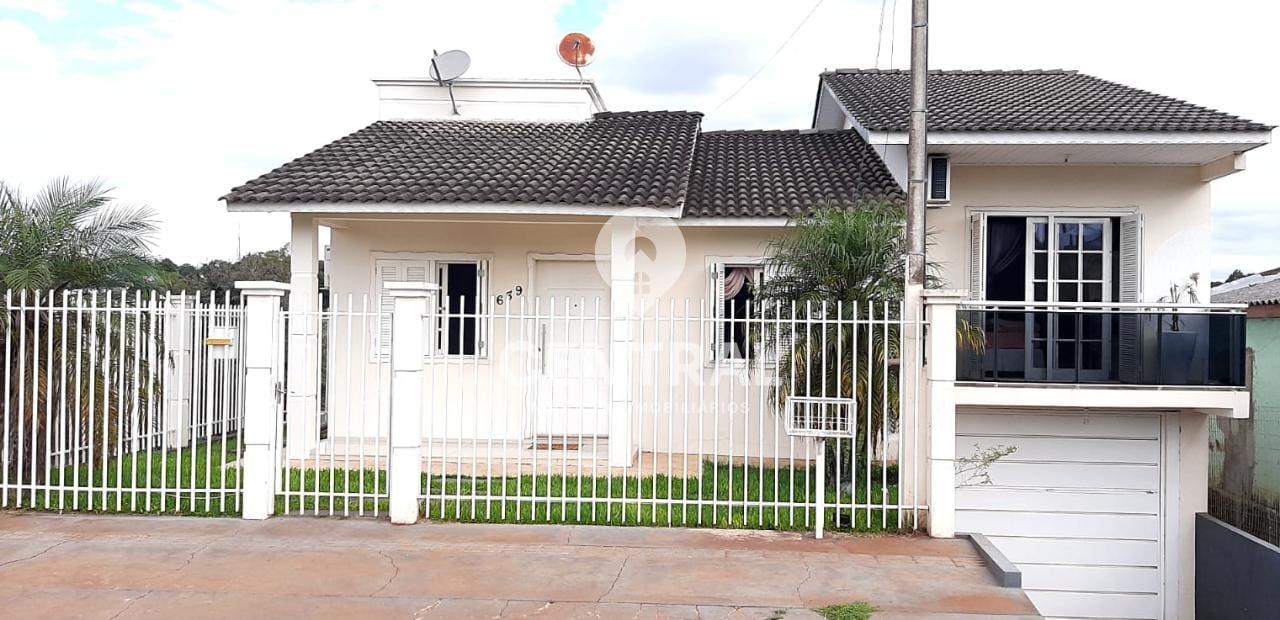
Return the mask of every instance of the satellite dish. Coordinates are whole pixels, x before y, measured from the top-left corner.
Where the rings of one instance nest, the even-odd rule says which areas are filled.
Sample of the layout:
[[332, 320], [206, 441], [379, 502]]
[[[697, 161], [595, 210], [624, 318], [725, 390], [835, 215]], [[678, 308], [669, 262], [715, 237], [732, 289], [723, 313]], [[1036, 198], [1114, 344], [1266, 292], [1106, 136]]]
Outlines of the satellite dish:
[[449, 82], [461, 76], [469, 69], [471, 61], [469, 55], [461, 50], [449, 50], [432, 57], [430, 65], [430, 77], [439, 82]]
[[571, 66], [578, 68], [588, 65], [593, 61], [595, 52], [594, 44], [587, 35], [579, 33], [571, 33], [564, 36], [558, 47], [558, 54], [562, 61]]

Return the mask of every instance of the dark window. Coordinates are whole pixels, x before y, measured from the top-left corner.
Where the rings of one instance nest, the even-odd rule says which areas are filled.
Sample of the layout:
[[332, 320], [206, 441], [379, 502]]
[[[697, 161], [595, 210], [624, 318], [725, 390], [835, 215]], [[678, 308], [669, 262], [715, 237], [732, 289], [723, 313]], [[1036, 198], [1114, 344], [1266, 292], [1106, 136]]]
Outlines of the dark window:
[[442, 276], [445, 319], [445, 328], [440, 337], [440, 347], [447, 355], [475, 355], [479, 348], [477, 325], [478, 266], [474, 263], [450, 263], [441, 266], [440, 271]]

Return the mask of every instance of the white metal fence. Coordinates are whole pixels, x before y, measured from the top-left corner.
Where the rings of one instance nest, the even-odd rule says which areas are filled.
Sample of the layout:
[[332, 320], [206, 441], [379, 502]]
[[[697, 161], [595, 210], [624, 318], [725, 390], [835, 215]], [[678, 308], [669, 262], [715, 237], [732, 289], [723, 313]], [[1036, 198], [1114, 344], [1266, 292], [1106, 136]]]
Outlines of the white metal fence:
[[[925, 506], [917, 455], [925, 448], [918, 409], [902, 407], [919, 388], [899, 375], [904, 319], [897, 303], [709, 304], [702, 300], [637, 300], [634, 313], [617, 315], [608, 300], [515, 298], [509, 300], [459, 299], [433, 306], [423, 320], [421, 418], [420, 500], [427, 517], [440, 520], [583, 523], [813, 529], [820, 511], [825, 527], [881, 530], [916, 529]], [[276, 399], [272, 426], [275, 514], [383, 516], [389, 505], [392, 397], [390, 308], [368, 297], [337, 296], [321, 309], [288, 307], [273, 313], [272, 343], [246, 343], [246, 310], [225, 296], [62, 291], [6, 295], [4, 309], [3, 470], [0, 491], [2, 506], [58, 510], [238, 514], [241, 509], [246, 348], [269, 346]], [[825, 442], [825, 477], [818, 472], [819, 442]]]
[[[428, 518], [477, 521], [645, 524], [803, 529], [813, 528], [819, 492], [825, 494], [827, 526], [871, 530], [915, 528], [920, 522], [921, 474], [902, 464], [924, 447], [913, 432], [919, 412], [899, 413], [904, 383], [898, 373], [901, 308], [896, 304], [774, 304], [714, 309], [699, 301], [648, 300], [627, 321], [611, 316], [608, 300], [516, 298], [500, 305], [459, 299], [426, 316], [421, 457], [421, 500]], [[319, 312], [285, 311], [290, 333], [288, 360], [288, 387], [279, 436], [285, 438], [277, 493], [288, 513], [378, 515], [386, 510], [391, 381], [387, 326], [392, 316], [366, 299], [343, 297]], [[846, 436], [828, 440], [827, 483], [816, 480], [817, 438], [788, 435], [785, 414], [788, 397], [838, 413]], [[323, 405], [323, 414], [307, 414], [307, 394]], [[305, 342], [318, 343], [314, 349], [294, 350]]]
[[244, 314], [225, 294], [219, 301], [208, 294], [144, 294], [137, 291], [64, 291], [5, 292], [0, 326], [4, 360], [0, 466], [0, 506], [43, 510], [233, 514], [239, 512], [238, 439], [243, 414], [241, 349], [235, 344]]
[[275, 349], [281, 357], [283, 406], [277, 421], [277, 437], [281, 440], [280, 469], [276, 487], [278, 512], [285, 514], [380, 516], [386, 512], [389, 441], [390, 377], [387, 352], [381, 349], [379, 326], [390, 320], [367, 297], [344, 296], [332, 299], [329, 308], [318, 310], [287, 310], [281, 315], [288, 344]]

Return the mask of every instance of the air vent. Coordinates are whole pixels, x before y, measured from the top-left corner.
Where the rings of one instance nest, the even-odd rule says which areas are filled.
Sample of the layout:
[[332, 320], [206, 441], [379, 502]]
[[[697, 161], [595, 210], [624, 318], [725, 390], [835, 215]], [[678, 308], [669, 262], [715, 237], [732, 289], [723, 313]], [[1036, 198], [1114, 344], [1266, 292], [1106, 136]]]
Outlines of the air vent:
[[929, 169], [928, 202], [938, 204], [950, 203], [950, 169], [949, 158], [944, 155], [929, 156]]

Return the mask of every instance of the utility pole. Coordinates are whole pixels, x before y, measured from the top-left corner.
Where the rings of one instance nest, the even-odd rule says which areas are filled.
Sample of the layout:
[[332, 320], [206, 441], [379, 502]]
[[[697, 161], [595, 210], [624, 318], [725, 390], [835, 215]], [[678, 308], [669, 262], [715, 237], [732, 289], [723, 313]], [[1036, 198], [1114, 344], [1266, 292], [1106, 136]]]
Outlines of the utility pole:
[[910, 120], [908, 150], [908, 203], [906, 215], [907, 256], [905, 300], [912, 312], [917, 311], [925, 281], [925, 231], [927, 152], [927, 128], [926, 124], [928, 16], [927, 0], [912, 0]]
[[[910, 121], [908, 149], [908, 200], [905, 229], [907, 248], [903, 313], [902, 356], [902, 374], [905, 385], [900, 403], [901, 441], [906, 441], [912, 457], [904, 459], [902, 466], [910, 471], [903, 478], [914, 481], [907, 493], [915, 505], [932, 499], [934, 484], [931, 422], [923, 417], [929, 414], [925, 363], [923, 326], [924, 312], [923, 297], [925, 278], [925, 217], [927, 156], [926, 141], [927, 11], [927, 0], [912, 0]], [[931, 503], [928, 517], [931, 533], [935, 532], [935, 522], [946, 524], [945, 518], [935, 520]], [[914, 482], [921, 479], [930, 480], [926, 492]], [[951, 483], [948, 477], [942, 484]]]

